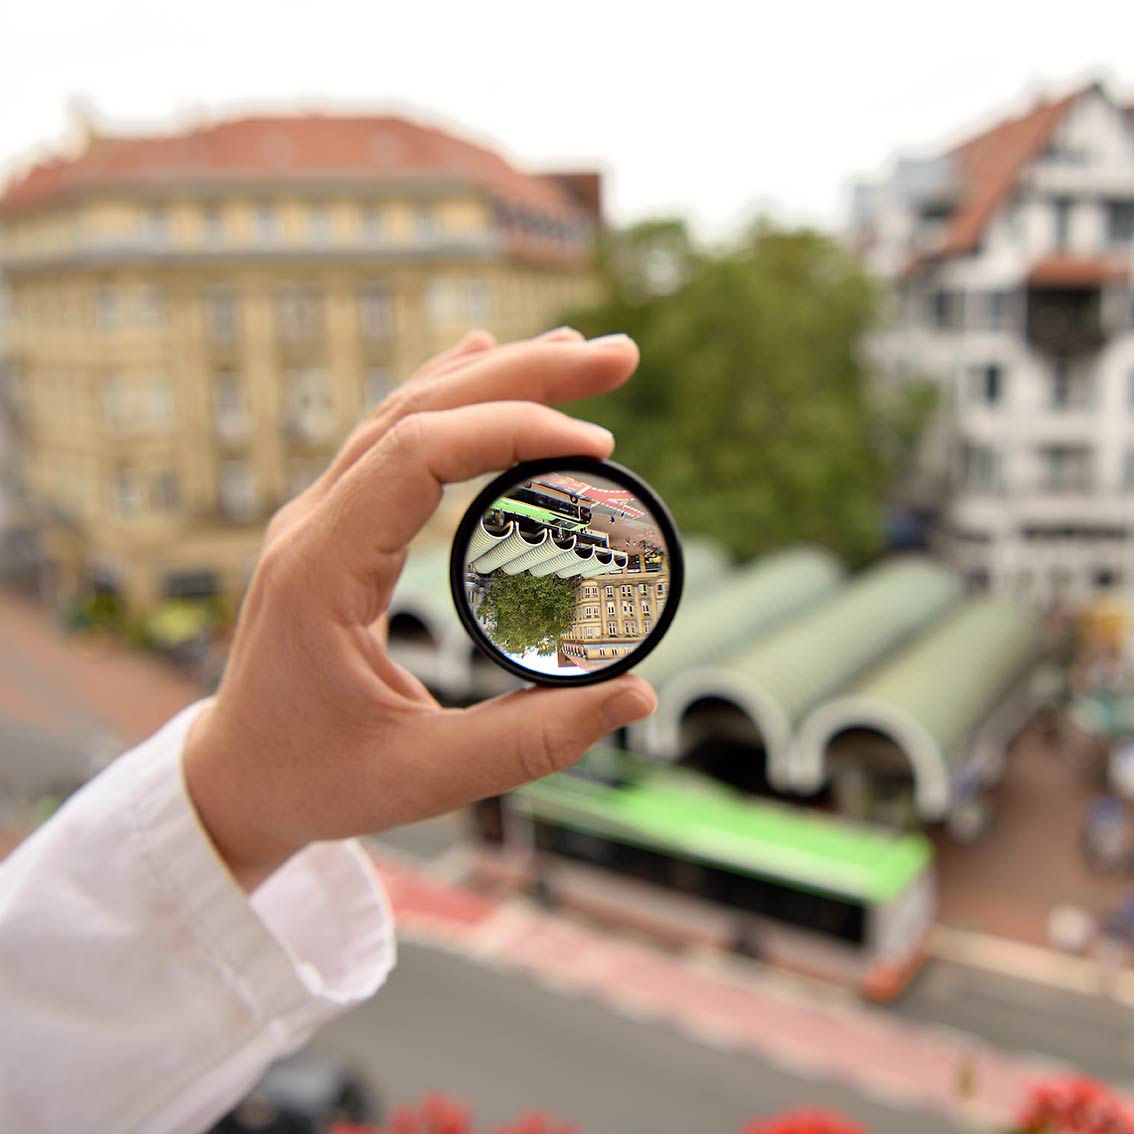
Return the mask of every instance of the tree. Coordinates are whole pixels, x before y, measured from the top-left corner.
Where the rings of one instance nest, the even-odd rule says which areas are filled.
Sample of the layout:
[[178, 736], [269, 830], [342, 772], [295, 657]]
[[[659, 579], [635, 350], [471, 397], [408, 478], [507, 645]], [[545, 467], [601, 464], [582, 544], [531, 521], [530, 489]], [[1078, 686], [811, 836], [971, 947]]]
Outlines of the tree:
[[599, 262], [607, 284], [607, 299], [593, 308], [569, 314], [569, 321], [589, 335], [626, 330], [641, 346], [642, 362], [637, 376], [618, 392], [571, 409], [612, 429], [618, 438], [618, 458], [648, 478], [671, 506], [682, 530], [712, 535], [743, 560], [789, 542], [814, 541], [832, 548], [857, 565], [881, 551], [887, 492], [910, 459], [931, 405], [922, 386], [882, 392], [871, 380], [859, 349], [876, 315], [878, 295], [854, 256], [831, 239], [810, 230], [786, 230], [761, 221], [733, 247], [710, 253], [695, 252], [678, 221], [640, 225], [604, 248]]
[[527, 572], [510, 575], [499, 569], [493, 573], [477, 613], [491, 640], [506, 654], [520, 655], [531, 649], [541, 656], [553, 654], [557, 650], [559, 639], [567, 633], [573, 621], [575, 600], [571, 582], [552, 575], [537, 577]]

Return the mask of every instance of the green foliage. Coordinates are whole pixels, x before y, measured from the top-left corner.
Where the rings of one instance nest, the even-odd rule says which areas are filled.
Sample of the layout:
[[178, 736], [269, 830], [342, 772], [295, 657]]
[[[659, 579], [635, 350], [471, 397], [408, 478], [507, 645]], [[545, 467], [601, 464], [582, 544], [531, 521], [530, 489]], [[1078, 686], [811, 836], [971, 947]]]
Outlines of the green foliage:
[[552, 575], [536, 577], [527, 572], [510, 575], [499, 569], [494, 572], [477, 614], [491, 639], [505, 653], [518, 655], [533, 649], [540, 657], [556, 653], [559, 639], [567, 633], [573, 621], [574, 595], [571, 582]]
[[696, 252], [679, 222], [663, 221], [637, 227], [602, 250], [600, 264], [607, 281], [607, 299], [596, 307], [568, 315], [570, 323], [589, 335], [626, 331], [639, 343], [643, 359], [637, 377], [621, 390], [571, 410], [611, 428], [618, 438], [618, 459], [643, 474], [670, 504], [683, 531], [714, 536], [742, 560], [795, 541], [819, 541], [858, 565], [882, 549], [884, 504], [888, 488], [908, 463], [932, 404], [921, 386], [884, 393], [874, 388], [858, 351], [873, 321], [878, 297], [855, 257], [832, 240], [810, 230], [785, 230], [761, 221], [734, 247], [712, 253]]

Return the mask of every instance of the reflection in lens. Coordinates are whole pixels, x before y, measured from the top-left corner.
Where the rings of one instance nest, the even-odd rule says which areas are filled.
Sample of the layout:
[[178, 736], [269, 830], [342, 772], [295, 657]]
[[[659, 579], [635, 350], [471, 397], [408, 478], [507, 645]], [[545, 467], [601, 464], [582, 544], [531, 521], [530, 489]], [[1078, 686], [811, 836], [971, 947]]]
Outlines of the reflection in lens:
[[469, 606], [487, 637], [501, 652], [531, 671], [558, 676], [580, 676], [605, 667], [634, 651], [651, 633], [667, 600], [669, 585], [668, 551], [654, 516], [629, 489], [613, 481], [585, 473], [553, 472], [520, 482], [492, 502], [473, 529], [466, 557], [465, 592]]

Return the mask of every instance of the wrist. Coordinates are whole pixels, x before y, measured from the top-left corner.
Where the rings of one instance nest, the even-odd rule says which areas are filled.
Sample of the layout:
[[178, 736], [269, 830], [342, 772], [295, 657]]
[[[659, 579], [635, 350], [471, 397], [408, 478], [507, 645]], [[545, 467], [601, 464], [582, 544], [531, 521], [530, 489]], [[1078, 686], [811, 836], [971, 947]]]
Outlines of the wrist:
[[204, 833], [236, 882], [248, 893], [252, 893], [293, 855], [302, 849], [302, 843], [294, 845], [274, 834], [254, 810], [255, 791], [252, 785], [241, 782], [239, 759], [233, 756], [238, 750], [224, 739], [214, 704], [209, 705], [193, 725], [184, 742], [182, 765], [187, 794]]

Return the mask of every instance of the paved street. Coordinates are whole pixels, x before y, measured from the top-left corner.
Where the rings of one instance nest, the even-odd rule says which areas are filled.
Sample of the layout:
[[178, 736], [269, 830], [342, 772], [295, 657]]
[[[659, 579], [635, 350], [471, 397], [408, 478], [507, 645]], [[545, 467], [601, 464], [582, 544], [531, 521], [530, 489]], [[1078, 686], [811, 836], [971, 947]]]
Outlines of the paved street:
[[685, 1038], [671, 1028], [618, 1015], [589, 1000], [553, 992], [524, 977], [496, 971], [465, 958], [422, 946], [402, 945], [399, 966], [379, 997], [323, 1031], [314, 1046], [338, 1053], [366, 1074], [388, 1103], [406, 1102], [438, 1089], [473, 1105], [480, 1124], [514, 1119], [521, 1110], [541, 1108], [578, 1124], [582, 1134], [735, 1134], [745, 1119], [804, 1104], [834, 1107], [856, 1118], [876, 1134], [951, 1134], [961, 1128], [942, 1118], [871, 1103], [849, 1090], [789, 1073], [737, 1052], [723, 1052]]

